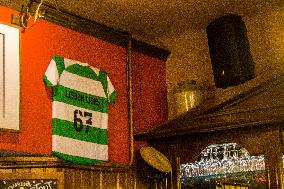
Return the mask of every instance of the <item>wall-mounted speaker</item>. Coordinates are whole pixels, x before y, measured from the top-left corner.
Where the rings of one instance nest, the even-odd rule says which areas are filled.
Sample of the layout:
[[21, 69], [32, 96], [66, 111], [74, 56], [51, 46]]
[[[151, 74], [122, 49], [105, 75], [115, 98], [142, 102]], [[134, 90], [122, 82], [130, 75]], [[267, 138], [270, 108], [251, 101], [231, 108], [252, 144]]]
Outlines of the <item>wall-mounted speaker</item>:
[[254, 65], [252, 57], [250, 53], [249, 42], [247, 36], [247, 32], [245, 24], [240, 16], [231, 14], [220, 17], [215, 20], [208, 25], [206, 29], [211, 61], [214, 76], [215, 86], [219, 88], [224, 88], [241, 84], [253, 78], [254, 76]]

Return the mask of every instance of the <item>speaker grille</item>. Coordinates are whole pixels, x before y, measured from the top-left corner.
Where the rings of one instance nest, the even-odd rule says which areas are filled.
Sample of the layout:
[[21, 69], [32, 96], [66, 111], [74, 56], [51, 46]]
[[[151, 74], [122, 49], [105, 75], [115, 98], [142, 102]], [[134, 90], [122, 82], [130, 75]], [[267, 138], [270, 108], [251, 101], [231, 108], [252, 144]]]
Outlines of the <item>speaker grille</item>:
[[208, 25], [206, 29], [211, 61], [214, 76], [215, 86], [221, 88], [226, 88], [230, 86], [238, 85], [247, 81], [254, 77], [254, 64], [250, 52], [249, 45], [246, 28], [245, 24], [240, 16], [231, 14], [219, 18]]

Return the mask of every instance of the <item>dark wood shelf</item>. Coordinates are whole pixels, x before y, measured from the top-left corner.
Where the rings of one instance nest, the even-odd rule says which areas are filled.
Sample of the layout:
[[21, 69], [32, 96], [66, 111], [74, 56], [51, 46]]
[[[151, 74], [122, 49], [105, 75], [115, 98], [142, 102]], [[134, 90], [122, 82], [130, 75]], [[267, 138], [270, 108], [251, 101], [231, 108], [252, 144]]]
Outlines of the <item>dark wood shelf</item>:
[[276, 77], [261, 83], [256, 82], [249, 86], [242, 92], [236, 95], [230, 95], [217, 99], [211, 99], [198, 107], [172, 120], [170, 120], [147, 132], [137, 133], [134, 136], [136, 140], [142, 140], [164, 138], [184, 135], [232, 129], [246, 127], [257, 126], [270, 123], [280, 123], [284, 121], [284, 75], [280, 75]]

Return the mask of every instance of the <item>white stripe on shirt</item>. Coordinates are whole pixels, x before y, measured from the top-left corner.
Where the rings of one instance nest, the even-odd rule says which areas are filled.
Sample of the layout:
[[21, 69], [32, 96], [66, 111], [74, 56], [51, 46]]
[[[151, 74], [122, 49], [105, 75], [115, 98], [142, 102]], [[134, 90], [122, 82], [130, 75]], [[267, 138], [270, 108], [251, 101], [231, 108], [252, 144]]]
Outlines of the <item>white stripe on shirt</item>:
[[76, 90], [82, 92], [89, 94], [94, 94], [97, 96], [106, 98], [106, 95], [103, 89], [102, 83], [99, 81], [80, 76], [76, 74], [71, 73], [67, 71], [63, 71], [63, 72], [60, 78], [60, 85]]
[[87, 158], [107, 161], [108, 159], [108, 145], [94, 144], [96, 143], [87, 142], [73, 139], [56, 135], [52, 135], [52, 149], [53, 151], [62, 153], [75, 156]]
[[[75, 110], [79, 110], [83, 112], [88, 112], [92, 113], [92, 125], [89, 125], [97, 128], [106, 129], [107, 129], [108, 125], [108, 114], [90, 110], [75, 106], [68, 104], [66, 104], [62, 102], [54, 101], [53, 104], [52, 108], [53, 108], [52, 114], [52, 118], [56, 118], [62, 120], [71, 121], [69, 122], [74, 122], [74, 112]], [[84, 124], [86, 120], [90, 119], [88, 118], [90, 117], [82, 117], [78, 114], [77, 113], [78, 118], [82, 119], [83, 123]]]

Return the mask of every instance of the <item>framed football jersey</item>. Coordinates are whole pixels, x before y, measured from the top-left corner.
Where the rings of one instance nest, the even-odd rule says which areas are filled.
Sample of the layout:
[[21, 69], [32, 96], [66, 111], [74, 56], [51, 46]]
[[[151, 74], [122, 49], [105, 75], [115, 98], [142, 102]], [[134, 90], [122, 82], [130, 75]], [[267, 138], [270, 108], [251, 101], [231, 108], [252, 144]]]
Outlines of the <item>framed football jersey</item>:
[[108, 104], [115, 101], [117, 94], [106, 72], [93, 67], [86, 63], [57, 56], [53, 56], [43, 78], [46, 85], [53, 87], [52, 121], [52, 148], [53, 154], [63, 159], [74, 163], [85, 164], [93, 164], [109, 160], [108, 159]]

